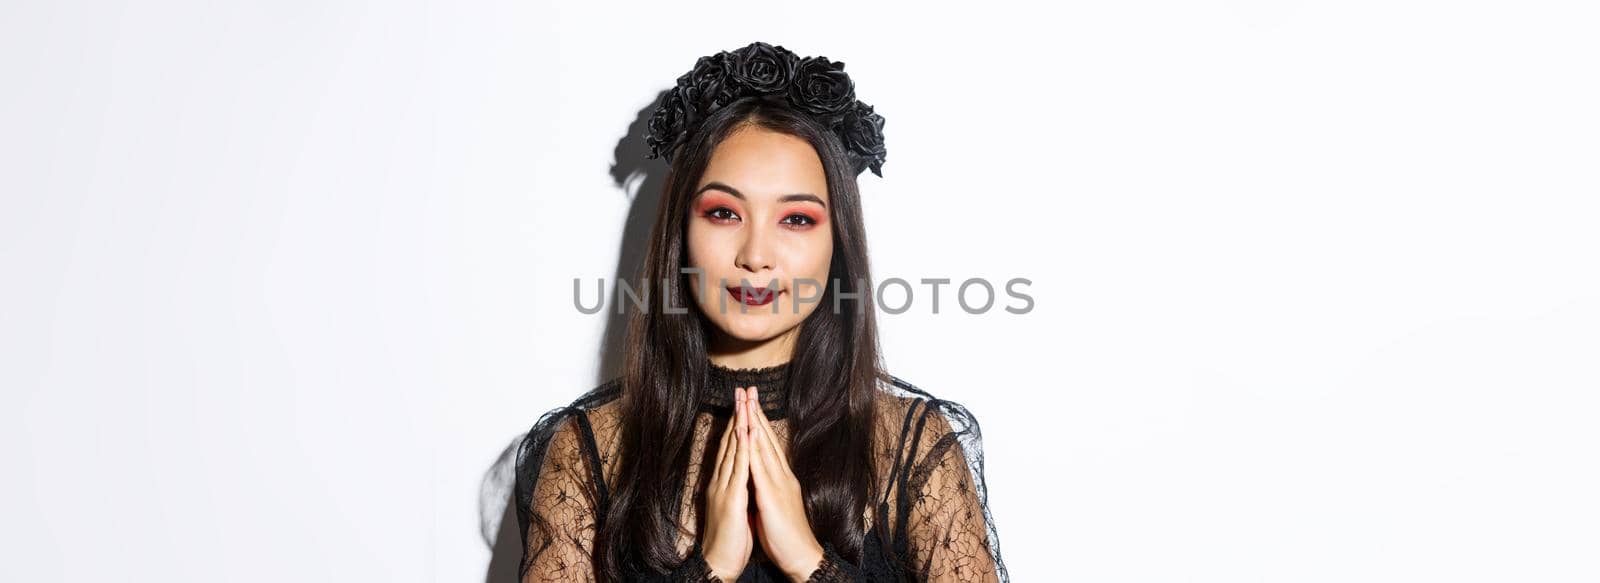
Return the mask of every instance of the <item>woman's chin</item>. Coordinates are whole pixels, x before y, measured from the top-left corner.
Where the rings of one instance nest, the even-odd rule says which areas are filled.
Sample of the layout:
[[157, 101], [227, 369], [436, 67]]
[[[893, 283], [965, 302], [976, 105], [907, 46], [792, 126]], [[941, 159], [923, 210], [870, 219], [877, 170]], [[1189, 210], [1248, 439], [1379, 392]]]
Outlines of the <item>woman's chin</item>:
[[752, 310], [741, 315], [736, 308], [718, 318], [713, 318], [713, 322], [729, 337], [746, 342], [759, 342], [769, 340], [789, 330], [800, 322], [784, 318], [785, 314], [772, 314], [769, 307], [762, 311]]

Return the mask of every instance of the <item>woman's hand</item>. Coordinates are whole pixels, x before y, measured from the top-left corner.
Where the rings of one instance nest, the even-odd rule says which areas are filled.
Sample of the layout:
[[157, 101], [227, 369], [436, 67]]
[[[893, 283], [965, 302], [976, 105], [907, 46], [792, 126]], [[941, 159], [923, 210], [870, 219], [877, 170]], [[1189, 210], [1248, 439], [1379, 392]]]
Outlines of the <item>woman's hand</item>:
[[[724, 581], [734, 581], [742, 573], [753, 549], [753, 538], [749, 513], [749, 459], [752, 453], [747, 430], [742, 415], [737, 415], [729, 421], [722, 437], [714, 471], [706, 491], [706, 505], [705, 532], [702, 553], [706, 562], [714, 574]], [[736, 389], [737, 403], [743, 403], [744, 389]]]
[[751, 387], [749, 392], [740, 393], [738, 413], [741, 426], [747, 427], [752, 448], [748, 458], [750, 480], [754, 482], [757, 517], [755, 521], [756, 533], [767, 556], [794, 581], [805, 581], [823, 558], [823, 550], [811, 530], [805, 510], [800, 484], [792, 472], [786, 456], [761, 407], [756, 387]]

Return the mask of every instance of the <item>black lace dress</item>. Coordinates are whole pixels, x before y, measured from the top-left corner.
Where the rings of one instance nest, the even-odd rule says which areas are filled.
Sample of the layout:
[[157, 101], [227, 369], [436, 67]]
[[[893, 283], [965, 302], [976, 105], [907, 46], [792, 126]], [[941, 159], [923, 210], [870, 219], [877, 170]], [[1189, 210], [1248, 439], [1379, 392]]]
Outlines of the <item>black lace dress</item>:
[[[958, 403], [937, 398], [897, 378], [892, 377], [879, 391], [879, 430], [874, 439], [881, 495], [865, 513], [866, 536], [861, 563], [851, 563], [824, 541], [824, 556], [809, 581], [1010, 581], [1000, 555], [998, 536], [987, 503], [980, 432], [975, 418]], [[609, 485], [614, 482], [620, 432], [619, 383], [615, 379], [544, 415], [523, 438], [516, 457], [515, 508], [524, 545], [519, 574], [521, 581], [586, 581], [595, 579], [591, 552], [597, 517], [608, 506]], [[735, 387], [757, 385], [763, 408], [781, 442], [787, 444], [786, 393], [787, 364], [758, 369], [730, 369], [711, 364], [696, 423], [690, 466], [680, 491], [682, 506], [678, 550], [682, 561], [670, 572], [634, 568], [634, 579], [664, 581], [717, 581], [703, 559], [698, 533], [704, 488], [702, 474], [709, 474], [717, 439], [731, 416]], [[788, 581], [787, 577], [764, 557], [758, 542], [739, 582]]]

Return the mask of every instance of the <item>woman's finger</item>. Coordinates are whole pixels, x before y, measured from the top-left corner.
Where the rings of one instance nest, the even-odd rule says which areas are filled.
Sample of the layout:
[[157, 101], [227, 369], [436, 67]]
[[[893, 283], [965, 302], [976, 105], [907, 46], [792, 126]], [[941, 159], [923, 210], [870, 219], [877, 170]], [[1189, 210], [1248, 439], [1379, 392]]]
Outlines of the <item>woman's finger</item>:
[[[751, 438], [752, 450], [750, 460], [751, 472], [755, 480], [758, 493], [769, 488], [771, 476], [770, 471], [771, 460], [770, 453], [763, 450], [768, 449], [764, 430], [753, 412], [747, 415], [751, 418]], [[759, 402], [749, 398], [749, 393], [744, 405], [747, 411], [760, 409]]]
[[[737, 488], [745, 488], [749, 478], [749, 460], [750, 444], [748, 414], [742, 404], [738, 409], [737, 417], [740, 426], [736, 431], [737, 452], [735, 458], [731, 486]], [[742, 403], [742, 399], [735, 402]]]
[[[776, 434], [766, 416], [763, 409], [757, 407], [757, 424], [764, 429], [763, 436], [767, 446], [762, 449], [769, 451], [774, 459], [774, 465], [788, 470], [789, 466], [786, 455], [780, 446]], [[759, 404], [759, 394], [757, 389], [752, 389], [751, 400]]]
[[776, 446], [771, 436], [770, 422], [766, 422], [764, 412], [761, 408], [756, 388], [747, 397], [751, 407], [756, 411], [752, 413], [752, 422], [755, 427], [753, 439], [755, 443], [755, 454], [752, 461], [755, 471], [759, 472], [768, 483], [779, 475], [777, 468], [778, 459], [774, 455], [772, 449]]
[[725, 488], [727, 480], [731, 472], [727, 471], [731, 468], [730, 445], [733, 441], [733, 435], [737, 425], [735, 416], [730, 416], [722, 435], [716, 460], [711, 485], [718, 488]]

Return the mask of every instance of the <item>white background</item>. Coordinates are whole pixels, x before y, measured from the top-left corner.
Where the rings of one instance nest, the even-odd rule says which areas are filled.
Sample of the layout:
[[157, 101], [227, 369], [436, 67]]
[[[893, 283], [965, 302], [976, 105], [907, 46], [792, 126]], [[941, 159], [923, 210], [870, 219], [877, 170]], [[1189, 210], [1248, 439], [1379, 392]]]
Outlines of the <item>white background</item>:
[[1015, 581], [1592, 581], [1600, 579], [1600, 397], [1600, 205], [1600, 38], [1593, 6], [1583, 2], [1154, 2], [916, 5], [848, 3], [84, 2], [65, 0], [0, 6], [0, 384], [4, 581], [509, 581], [516, 545], [492, 550], [502, 510], [496, 461], [537, 416], [596, 384], [606, 320], [572, 308], [572, 278], [611, 278], [659, 183], [660, 164], [626, 146], [644, 108], [699, 56], [761, 40], [846, 62], [860, 97], [887, 117], [887, 177], [862, 176], [875, 276], [1032, 279], [1033, 312], [968, 315], [949, 302], [880, 318], [890, 372], [971, 408], [983, 425], [993, 508]]

